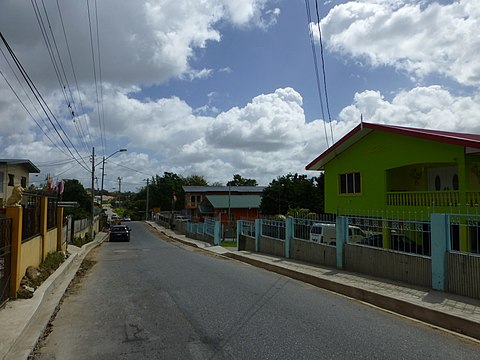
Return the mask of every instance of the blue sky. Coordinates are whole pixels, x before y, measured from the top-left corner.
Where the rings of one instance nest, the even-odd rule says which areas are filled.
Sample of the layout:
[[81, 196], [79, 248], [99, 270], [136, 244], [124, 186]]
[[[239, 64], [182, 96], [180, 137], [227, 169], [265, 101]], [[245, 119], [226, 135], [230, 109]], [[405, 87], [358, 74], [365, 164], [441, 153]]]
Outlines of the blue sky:
[[[73, 145], [68, 144], [78, 161], [74, 160], [38, 106], [30, 101], [8, 65], [14, 65], [4, 45], [0, 44], [5, 56], [0, 53], [0, 158], [28, 158], [41, 169], [40, 181], [47, 173], [56, 178], [77, 178], [90, 187], [89, 157], [94, 146], [97, 161], [123, 147], [129, 150], [109, 159], [106, 166], [105, 189], [118, 188], [118, 176], [123, 180], [122, 189], [134, 190], [144, 185], [147, 177], [167, 171], [185, 176], [202, 175], [210, 182], [226, 182], [236, 174], [255, 179], [262, 185], [290, 172], [305, 172], [304, 166], [332, 145], [331, 132], [335, 141], [359, 123], [361, 115], [368, 122], [476, 133], [480, 132], [480, 66], [478, 62], [480, 11], [476, 0], [441, 1], [409, 0], [372, 0], [319, 2], [331, 122], [325, 111], [323, 119], [315, 76], [309, 30], [316, 40], [317, 59], [320, 60], [317, 23], [308, 25], [305, 0], [246, 0], [239, 2], [224, 0], [162, 0], [118, 2], [113, 0], [81, 2], [69, 0], [59, 2], [79, 87], [75, 87], [56, 1], [44, 1], [62, 62], [57, 59], [57, 66], [64, 66], [76, 111], [75, 122], [71, 118], [44, 41], [31, 2], [1, 0], [0, 5], [0, 29], [50, 107]], [[87, 3], [91, 13], [98, 16], [100, 45], [93, 41], [94, 57], [98, 62], [100, 48], [102, 83], [97, 79], [101, 71], [96, 67], [97, 81], [95, 85], [87, 11]], [[41, 1], [36, 1], [43, 17], [47, 21]], [[315, 23], [315, 1], [309, 1]], [[23, 108], [22, 103], [28, 108], [39, 125]], [[101, 85], [103, 99], [96, 98]], [[95, 20], [91, 18], [94, 34], [96, 40]], [[18, 101], [7, 80], [22, 101]]]

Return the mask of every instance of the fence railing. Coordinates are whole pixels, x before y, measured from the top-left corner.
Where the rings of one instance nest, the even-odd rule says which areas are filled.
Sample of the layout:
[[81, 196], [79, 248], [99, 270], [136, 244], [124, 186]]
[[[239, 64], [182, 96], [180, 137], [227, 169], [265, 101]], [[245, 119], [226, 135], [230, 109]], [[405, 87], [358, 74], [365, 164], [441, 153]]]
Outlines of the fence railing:
[[241, 225], [240, 234], [243, 235], [251, 237], [255, 237], [255, 221], [246, 220], [242, 220]]
[[431, 250], [431, 233], [430, 222], [417, 220], [399, 219], [388, 219], [365, 217], [352, 216], [348, 218], [349, 220], [349, 242], [369, 246], [393, 250], [406, 253], [410, 253], [419, 255], [430, 256]]
[[54, 197], [48, 197], [47, 204], [47, 229], [49, 230], [53, 228], [57, 227], [57, 198], [56, 196]]
[[262, 219], [261, 226], [261, 235], [264, 236], [282, 240], [285, 240], [285, 221], [270, 220]]
[[9, 297], [10, 285], [11, 263], [11, 237], [12, 219], [0, 218], [0, 307]]
[[22, 234], [22, 243], [36, 236], [40, 235], [41, 209], [41, 195], [33, 193], [23, 193], [23, 211]]
[[480, 216], [477, 214], [474, 215], [450, 214], [450, 250], [473, 254], [480, 254]]
[[206, 225], [205, 226], [205, 234], [206, 234], [213, 237], [215, 233], [215, 220], [211, 218], [206, 218], [204, 221]]

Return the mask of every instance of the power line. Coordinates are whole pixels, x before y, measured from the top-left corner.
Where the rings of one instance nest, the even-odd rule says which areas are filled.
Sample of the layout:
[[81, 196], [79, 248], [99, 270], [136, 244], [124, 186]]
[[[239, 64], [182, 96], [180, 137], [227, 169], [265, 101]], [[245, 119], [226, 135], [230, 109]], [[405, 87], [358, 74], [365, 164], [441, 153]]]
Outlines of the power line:
[[315, 47], [315, 42], [313, 37], [313, 33], [310, 24], [312, 23], [310, 7], [309, 0], [305, 0], [306, 9], [307, 15], [307, 23], [311, 45], [314, 64], [316, 81], [317, 88], [319, 96], [322, 116], [324, 127], [325, 137], [327, 145], [327, 148], [330, 148], [329, 144], [326, 126], [325, 121], [325, 114], [322, 94], [320, 82], [320, 78], [319, 74], [318, 63]]
[[[74, 66], [68, 39], [66, 32], [62, 14], [58, 0], [56, 0], [57, 6], [65, 40], [66, 45], [72, 71], [73, 76], [75, 83], [82, 114], [85, 114], [86, 112], [84, 108], [78, 83], [78, 82]], [[89, 138], [90, 142], [90, 146], [87, 145], [87, 152], [89, 152], [89, 148], [93, 147], [92, 139], [87, 122], [86, 125], [86, 129], [88, 134], [88, 139], [85, 132], [85, 131], [82, 127], [81, 121], [79, 121], [80, 130], [85, 138], [85, 143]], [[78, 117], [78, 110], [76, 114]]]
[[90, 10], [89, 0], [87, 0], [86, 4], [87, 4], [88, 19], [89, 25], [90, 40], [92, 60], [93, 64], [93, 70], [95, 86], [96, 93], [97, 113], [98, 118], [99, 126], [101, 141], [103, 149], [103, 152], [105, 152], [105, 143], [102, 132], [102, 128], [100, 112], [100, 105], [98, 88], [98, 84], [96, 71], [95, 52], [94, 53], [93, 37], [92, 24]]
[[333, 130], [332, 125], [332, 121], [330, 112], [328, 95], [327, 86], [326, 73], [325, 66], [324, 51], [322, 37], [320, 22], [319, 10], [318, 7], [318, 2], [319, 1], [315, 0], [317, 20], [317, 25], [319, 33], [319, 38], [320, 50], [322, 65], [323, 82], [324, 86], [325, 101], [328, 115], [331, 133], [332, 140], [332, 144], [334, 143]]
[[[48, 105], [45, 101], [26, 71], [4, 37], [0, 31], [0, 37], [8, 51], [10, 55], [14, 61], [21, 74], [31, 91], [34, 95], [38, 103], [42, 109], [53, 128], [64, 145], [66, 149], [70, 154], [82, 167], [88, 171], [88, 167], [83, 164], [77, 159], [68, 146], [60, 133], [50, 117], [49, 114], [50, 113], [57, 123], [62, 131], [65, 135], [71, 144], [71, 141], [66, 134]], [[72, 144], [72, 145], [79, 156], [78, 152]]]
[[94, 5], [95, 3], [95, 13], [97, 41], [98, 64], [99, 71], [100, 89], [101, 111], [101, 125], [102, 123], [101, 133], [105, 142], [103, 151], [105, 155], [106, 143], [105, 120], [104, 111], [103, 87], [102, 72], [101, 61], [100, 42], [99, 37], [100, 39], [99, 33], [100, 31], [98, 21], [98, 15], [97, 0], [95, 0]]
[[[64, 97], [67, 108], [68, 108], [69, 116], [72, 116], [72, 119], [75, 123], [75, 114], [76, 108], [71, 89], [61, 57], [55, 37], [44, 1], [42, 0], [42, 4], [45, 17], [47, 24], [46, 26], [37, 3], [31, 0], [33, 8], [45, 42], [53, 66], [62, 92]], [[87, 152], [90, 152], [86, 146], [84, 138], [76, 125], [76, 129], [82, 144]], [[47, 25], [48, 27], [53, 44], [53, 47], [47, 32]], [[78, 152], [72, 142], [70, 141], [73, 148]]]

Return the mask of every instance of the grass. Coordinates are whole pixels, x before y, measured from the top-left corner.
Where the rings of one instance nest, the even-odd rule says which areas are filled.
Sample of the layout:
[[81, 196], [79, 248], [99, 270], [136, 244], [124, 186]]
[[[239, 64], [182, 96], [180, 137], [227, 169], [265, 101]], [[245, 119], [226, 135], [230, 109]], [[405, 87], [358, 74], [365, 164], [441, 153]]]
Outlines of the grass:
[[237, 247], [237, 243], [234, 241], [222, 241], [220, 244], [220, 246], [225, 247]]

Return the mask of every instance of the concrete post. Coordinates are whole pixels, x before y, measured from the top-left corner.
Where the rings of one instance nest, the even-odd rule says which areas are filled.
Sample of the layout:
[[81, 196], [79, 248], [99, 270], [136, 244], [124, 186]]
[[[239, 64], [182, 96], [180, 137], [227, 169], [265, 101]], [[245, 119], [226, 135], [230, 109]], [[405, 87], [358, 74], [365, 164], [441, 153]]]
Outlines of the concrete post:
[[221, 223], [219, 220], [215, 220], [214, 233], [214, 245], [220, 245], [221, 233]]
[[290, 258], [290, 255], [291, 243], [293, 239], [294, 231], [294, 220], [292, 217], [288, 216], [286, 219], [285, 224], [285, 248], [284, 250], [285, 258]]
[[255, 219], [255, 251], [258, 252], [260, 251], [260, 240], [262, 223], [262, 219]]
[[10, 296], [13, 300], [17, 298], [17, 291], [20, 286], [20, 281], [23, 276], [20, 272], [21, 261], [22, 235], [23, 211], [22, 207], [7, 207], [6, 212], [6, 217], [12, 219], [11, 238], [11, 271], [10, 292]]
[[241, 250], [240, 249], [240, 241], [241, 233], [243, 225], [243, 221], [241, 220], [237, 220], [237, 233], [236, 237], [237, 247], [237, 251]]
[[445, 263], [446, 253], [450, 248], [450, 218], [448, 214], [431, 214], [431, 254], [432, 276], [432, 288], [436, 290], [445, 291]]
[[348, 218], [344, 216], [337, 216], [336, 223], [336, 259], [338, 269], [344, 269], [344, 260], [345, 244], [348, 240]]

